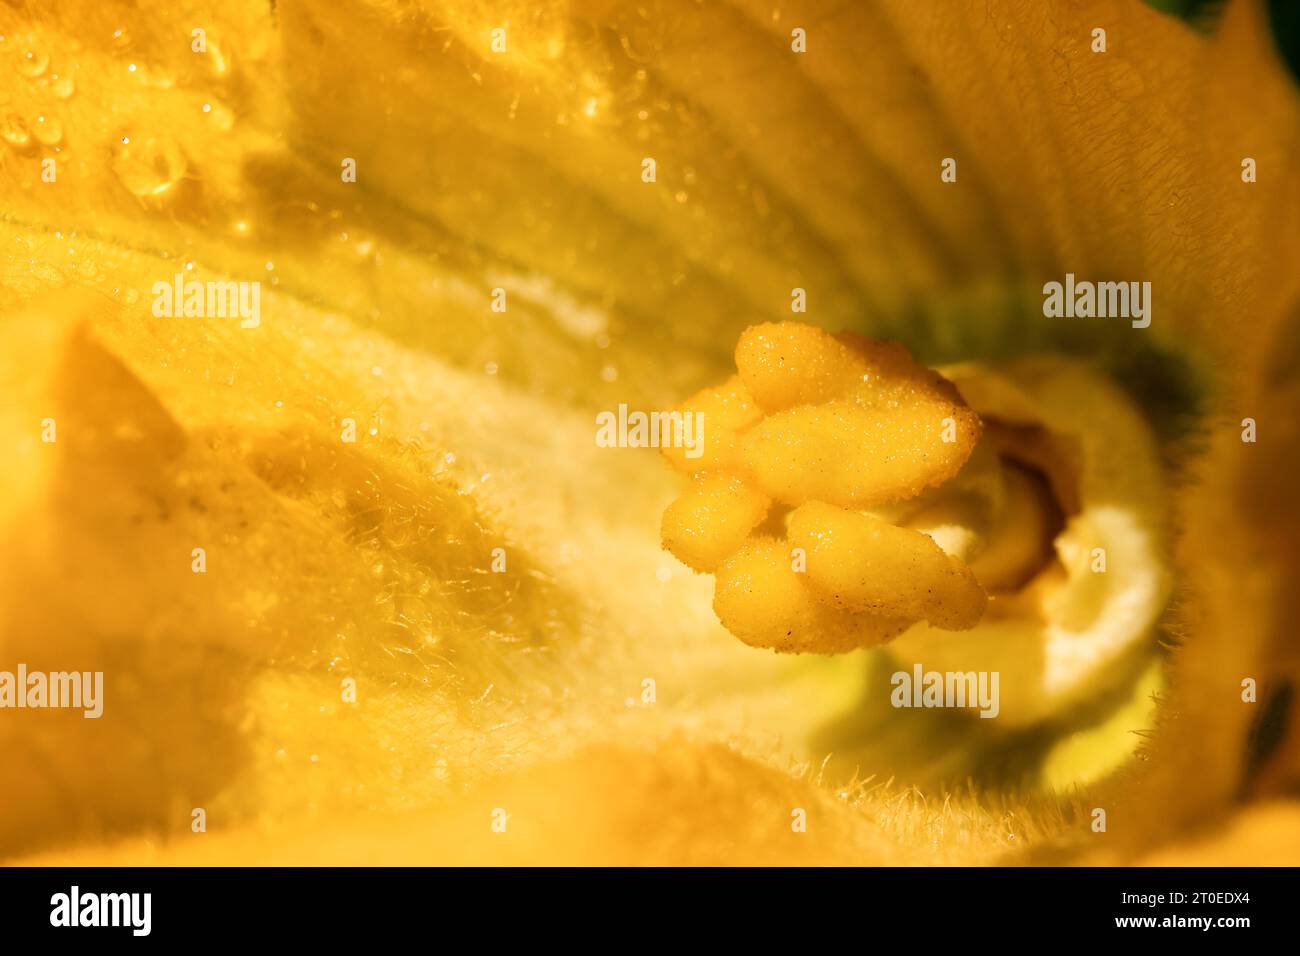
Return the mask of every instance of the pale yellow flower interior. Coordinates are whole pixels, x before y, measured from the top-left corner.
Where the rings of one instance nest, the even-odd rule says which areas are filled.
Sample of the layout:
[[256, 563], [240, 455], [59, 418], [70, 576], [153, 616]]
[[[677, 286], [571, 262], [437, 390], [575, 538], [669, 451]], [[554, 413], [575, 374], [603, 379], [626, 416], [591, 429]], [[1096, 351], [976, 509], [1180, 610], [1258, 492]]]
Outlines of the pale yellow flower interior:
[[[388, 0], [95, 3], [0, 6], [0, 668], [103, 670], [105, 714], [0, 710], [0, 859], [10, 863], [914, 863], [1026, 860], [1297, 861], [1296, 732], [1256, 761], [1242, 677], [1272, 689], [1294, 679], [1295, 467], [1300, 111], [1257, 2], [1231, 2], [1215, 32], [1202, 34], [1139, 3], [1030, 0], [662, 3]], [[893, 413], [900, 434], [954, 417], [959, 440], [918, 471], [926, 430], [893, 474], [841, 458], [870, 424], [856, 403], [834, 407], [846, 341], [810, 376], [784, 379], [751, 332], [790, 319], [904, 345], [926, 377]], [[827, 657], [756, 649], [779, 641], [760, 627], [790, 607], [787, 546], [760, 524], [771, 502], [785, 506], [828, 598], [796, 609], [822, 618], [873, 613], [890, 645]], [[757, 479], [690, 483], [652, 451], [593, 444], [593, 414], [619, 406], [671, 409], [690, 398], [723, 427], [706, 452], [721, 474], [747, 460]], [[1150, 279], [1159, 293], [1151, 327], [1046, 321], [1038, 289], [1067, 271]], [[1031, 675], [1003, 683], [1002, 718], [893, 710], [887, 675], [919, 659], [929, 667]], [[158, 283], [260, 282], [260, 322], [155, 313]], [[833, 573], [875, 556], [875, 530], [890, 536], [882, 594]], [[847, 471], [794, 467], [772, 448], [801, 434]], [[905, 589], [916, 573], [943, 583], [942, 599]], [[1113, 808], [1104, 840], [1087, 825], [1097, 804]], [[1237, 422], [1250, 415], [1267, 438], [1244, 446]], [[1089, 52], [1093, 21], [1106, 23], [1110, 52]], [[1090, 570], [1098, 540], [1112, 562], [1105, 576]], [[1241, 182], [1242, 156], [1258, 161], [1258, 182]], [[790, 51], [793, 27], [807, 29], [808, 53]], [[807, 292], [808, 313], [791, 316], [792, 289]], [[808, 832], [791, 832], [792, 809], [807, 810]], [[854, 552], [817, 566], [820, 547]], [[503, 807], [509, 839], [490, 828]]]

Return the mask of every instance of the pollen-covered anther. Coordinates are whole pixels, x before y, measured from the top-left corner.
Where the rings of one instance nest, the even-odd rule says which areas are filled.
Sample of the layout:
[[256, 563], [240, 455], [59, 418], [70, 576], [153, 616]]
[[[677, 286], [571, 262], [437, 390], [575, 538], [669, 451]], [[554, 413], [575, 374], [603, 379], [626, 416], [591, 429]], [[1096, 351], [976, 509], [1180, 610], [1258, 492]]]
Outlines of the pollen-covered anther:
[[[910, 499], [956, 476], [981, 438], [981, 422], [948, 380], [915, 362], [903, 347], [850, 334], [833, 335], [810, 325], [788, 322], [757, 325], [744, 331], [736, 348], [737, 377], [688, 399], [682, 411], [704, 413], [705, 448], [695, 459], [672, 449], [666, 453], [674, 466], [693, 475], [693, 485], [664, 512], [663, 545], [691, 568], [717, 574], [714, 608], [725, 628], [747, 643], [783, 651], [836, 653], [881, 643], [921, 620], [944, 629], [969, 629], [979, 622], [988, 599], [968, 567], [920, 531], [896, 526], [864, 510]], [[794, 508], [786, 517], [787, 541], [771, 535], [770, 511], [774, 501]]]
[[663, 545], [687, 565], [698, 571], [712, 571], [732, 553], [739, 549], [751, 532], [767, 515], [771, 502], [767, 496], [737, 477], [723, 472], [710, 472], [696, 476], [687, 490], [666, 509], [661, 526]]

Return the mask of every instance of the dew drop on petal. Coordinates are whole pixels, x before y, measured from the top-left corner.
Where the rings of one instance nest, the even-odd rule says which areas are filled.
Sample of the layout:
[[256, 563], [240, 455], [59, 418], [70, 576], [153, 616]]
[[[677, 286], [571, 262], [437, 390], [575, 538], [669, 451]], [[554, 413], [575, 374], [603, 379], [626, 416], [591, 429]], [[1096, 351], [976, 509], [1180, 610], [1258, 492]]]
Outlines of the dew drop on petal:
[[187, 162], [184, 153], [176, 142], [168, 136], [137, 135], [121, 136], [113, 145], [112, 169], [127, 191], [141, 198], [161, 197], [173, 189], [186, 172]]
[[231, 73], [231, 61], [223, 48], [213, 39], [209, 37], [206, 42], [206, 53], [203, 57], [203, 61], [210, 74], [214, 77], [220, 79], [226, 78]]
[[41, 77], [48, 65], [49, 61], [47, 54], [29, 49], [22, 51], [19, 55], [16, 69], [21, 75], [31, 78]]
[[1141, 72], [1131, 64], [1123, 60], [1117, 58], [1110, 61], [1109, 85], [1113, 95], [1118, 99], [1124, 101], [1136, 100], [1144, 94], [1146, 85]]
[[32, 128], [33, 135], [38, 142], [46, 146], [57, 146], [63, 139], [63, 129], [62, 124], [57, 118], [41, 115], [36, 118]]
[[57, 98], [65, 100], [69, 99], [76, 93], [76, 86], [74, 78], [70, 75], [66, 74], [58, 75], [51, 76], [51, 90]]
[[12, 147], [20, 149], [26, 147], [30, 142], [30, 135], [22, 119], [12, 114], [0, 121], [0, 137]]
[[377, 241], [374, 236], [366, 232], [353, 229], [351, 232], [345, 232], [340, 234], [341, 241], [347, 244], [350, 249], [359, 261], [364, 262], [374, 261], [377, 250]]
[[228, 108], [219, 102], [207, 102], [202, 105], [202, 110], [208, 117], [210, 122], [221, 132], [228, 132], [233, 128], [235, 121], [234, 113]]

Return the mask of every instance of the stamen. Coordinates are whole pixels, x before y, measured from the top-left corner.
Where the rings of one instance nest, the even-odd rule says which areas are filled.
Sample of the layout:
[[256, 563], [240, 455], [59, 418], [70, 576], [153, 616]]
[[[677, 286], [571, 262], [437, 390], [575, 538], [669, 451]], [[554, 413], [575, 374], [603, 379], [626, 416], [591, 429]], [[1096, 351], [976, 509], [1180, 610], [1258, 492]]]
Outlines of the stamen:
[[[944, 629], [967, 629], [979, 622], [988, 600], [964, 559], [947, 553], [921, 530], [897, 526], [862, 509], [908, 500], [957, 476], [979, 442], [982, 424], [949, 381], [913, 361], [903, 347], [850, 335], [833, 336], [815, 327], [792, 322], [755, 326], [743, 333], [736, 350], [738, 377], [687, 400], [683, 412], [703, 412], [709, 441], [699, 459], [669, 451], [672, 464], [695, 475], [693, 486], [665, 512], [662, 530], [665, 547], [696, 570], [717, 572], [715, 610], [728, 630], [748, 643], [788, 651], [835, 653], [888, 640], [919, 620]], [[792, 506], [786, 540], [750, 534], [765, 521], [774, 501]]]

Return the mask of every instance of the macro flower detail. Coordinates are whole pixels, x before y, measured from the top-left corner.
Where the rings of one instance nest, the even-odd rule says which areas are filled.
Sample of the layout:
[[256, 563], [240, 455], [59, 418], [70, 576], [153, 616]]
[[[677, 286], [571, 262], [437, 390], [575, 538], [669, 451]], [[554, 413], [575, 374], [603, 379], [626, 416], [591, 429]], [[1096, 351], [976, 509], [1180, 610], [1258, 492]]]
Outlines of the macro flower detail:
[[[783, 651], [837, 652], [882, 643], [922, 618], [945, 629], [969, 629], [981, 618], [987, 598], [967, 565], [918, 531], [897, 527], [860, 509], [905, 501], [953, 477], [969, 457], [980, 437], [981, 423], [948, 381], [914, 362], [902, 347], [849, 334], [833, 335], [810, 325], [788, 322], [755, 326], [743, 332], [736, 350], [737, 377], [686, 401], [681, 413], [704, 415], [706, 448], [701, 459], [690, 459], [677, 448], [664, 452], [676, 468], [693, 474], [691, 485], [663, 514], [662, 535], [665, 546], [693, 569], [717, 573], [714, 607], [725, 627], [747, 643]], [[773, 515], [773, 503], [785, 507], [786, 535], [751, 534]]]
[[681, 447], [665, 447], [663, 454], [690, 482], [665, 511], [660, 528], [664, 546], [694, 571], [715, 574], [714, 611], [725, 628], [746, 643], [783, 652], [839, 653], [885, 644], [900, 664], [921, 659], [962, 673], [973, 668], [1003, 675], [1003, 721], [1020, 726], [1050, 718], [1124, 685], [1152, 659], [1152, 632], [1170, 594], [1164, 475], [1155, 438], [1127, 397], [1086, 368], [1059, 356], [950, 366], [944, 375], [915, 363], [902, 346], [794, 322], [755, 325], [742, 334], [736, 348], [737, 376], [690, 397], [677, 412], [703, 422], [703, 453], [691, 458]]
[[[1226, 0], [1193, 25], [1136, 0], [898, 0], [617, 4], [579, 0], [64, 0], [12, 0], [0, 16], [0, 674], [103, 674], [102, 713], [0, 704], [0, 859], [7, 863], [986, 864], [992, 862], [1295, 861], [1300, 832], [1299, 512], [1293, 505], [1299, 429], [1300, 94], [1277, 54], [1279, 0]], [[690, 448], [592, 442], [592, 412], [671, 408], [685, 398], [704, 428]], [[996, 716], [891, 702], [895, 674], [998, 674]]]

